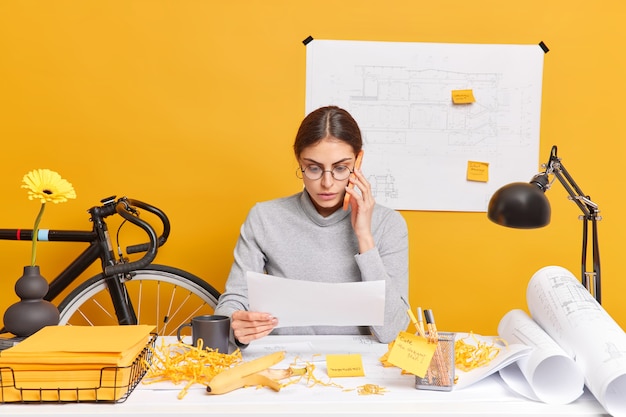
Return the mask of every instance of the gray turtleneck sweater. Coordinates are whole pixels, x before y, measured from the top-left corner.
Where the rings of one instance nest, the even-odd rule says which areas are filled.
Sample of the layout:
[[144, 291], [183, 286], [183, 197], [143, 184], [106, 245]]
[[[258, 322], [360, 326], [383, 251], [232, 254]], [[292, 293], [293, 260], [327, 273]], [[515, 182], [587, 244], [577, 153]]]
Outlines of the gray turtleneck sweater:
[[373, 334], [380, 342], [387, 343], [395, 339], [408, 325], [407, 308], [402, 298], [408, 301], [408, 230], [403, 218], [397, 211], [375, 204], [372, 219], [372, 231], [376, 247], [362, 254], [358, 254], [358, 243], [351, 224], [350, 211], [339, 210], [327, 217], [321, 216], [316, 210], [307, 193], [303, 192], [291, 196], [256, 204], [250, 211], [240, 231], [240, 235], [234, 251], [234, 262], [215, 313], [229, 316], [236, 310], [248, 310], [246, 271], [252, 271], [286, 278], [319, 282], [348, 282], [385, 280], [385, 318], [383, 326], [360, 327], [334, 326], [287, 327], [275, 329], [271, 334]]

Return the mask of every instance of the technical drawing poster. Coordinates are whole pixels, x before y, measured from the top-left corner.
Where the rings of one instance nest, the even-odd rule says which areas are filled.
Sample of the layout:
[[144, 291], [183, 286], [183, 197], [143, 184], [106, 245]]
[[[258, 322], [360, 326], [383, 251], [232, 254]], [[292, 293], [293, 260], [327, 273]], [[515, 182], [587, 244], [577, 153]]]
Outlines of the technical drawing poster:
[[[400, 210], [463, 211], [474, 212], [486, 211], [490, 197], [501, 186], [510, 182], [529, 181], [539, 169], [539, 138], [543, 60], [544, 52], [539, 45], [448, 44], [424, 43], [356, 41], [313, 40], [306, 46], [306, 114], [320, 106], [337, 105], [349, 111], [360, 125], [364, 140], [363, 170], [371, 183], [376, 202]], [[470, 93], [475, 101], [454, 105], [452, 97], [461, 90]]]

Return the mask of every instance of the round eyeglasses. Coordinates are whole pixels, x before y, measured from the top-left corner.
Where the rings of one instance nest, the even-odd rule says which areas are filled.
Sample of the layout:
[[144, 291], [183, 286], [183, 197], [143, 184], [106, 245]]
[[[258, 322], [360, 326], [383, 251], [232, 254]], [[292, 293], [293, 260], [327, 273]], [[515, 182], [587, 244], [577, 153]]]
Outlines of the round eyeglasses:
[[303, 169], [301, 168], [297, 169], [296, 174], [298, 178], [302, 179], [303, 176], [310, 180], [319, 180], [323, 176], [325, 172], [330, 172], [332, 176], [335, 180], [342, 181], [348, 179], [350, 175], [353, 171], [344, 165], [340, 165], [336, 166], [331, 170], [325, 170], [321, 167], [316, 165], [309, 165]]

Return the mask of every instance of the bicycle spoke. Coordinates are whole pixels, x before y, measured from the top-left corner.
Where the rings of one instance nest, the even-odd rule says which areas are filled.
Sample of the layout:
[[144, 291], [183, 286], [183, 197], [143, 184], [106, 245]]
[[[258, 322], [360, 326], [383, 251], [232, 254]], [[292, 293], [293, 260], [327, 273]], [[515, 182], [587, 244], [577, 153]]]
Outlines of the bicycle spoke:
[[[171, 292], [169, 301], [169, 305], [167, 315], [167, 324], [171, 323], [176, 317], [181, 307], [186, 305], [186, 303], [189, 297], [180, 302], [177, 309], [173, 313], [171, 310], [173, 306], [174, 301], [178, 286], [174, 286]], [[171, 333], [175, 332], [180, 325], [186, 322], [186, 320], [178, 320], [177, 323], [171, 331]], [[163, 329], [165, 335], [165, 326]]]
[[[192, 311], [188, 312], [187, 316], [182, 320], [183, 323], [188, 322], [192, 319], [191, 318], [196, 316], [205, 305], [206, 307], [206, 303], [203, 303], [198, 306]], [[179, 309], [178, 309], [177, 312], [181, 310]]]
[[174, 301], [177, 286], [174, 286], [174, 287], [169, 298], [169, 302], [167, 312], [163, 320], [163, 326], [162, 330], [163, 334], [166, 334], [166, 328], [172, 318], [171, 312]]
[[101, 311], [106, 315], [109, 317], [114, 320], [117, 320], [113, 314], [101, 304], [98, 300], [94, 299], [91, 301], [98, 306], [100, 310]]
[[82, 311], [83, 310], [77, 310], [78, 314], [80, 314], [80, 315], [88, 324], [93, 326], [94, 325], [89, 319]]
[[[204, 302], [193, 309], [190, 312], [187, 308], [187, 315], [182, 319], [177, 322], [182, 324], [190, 321], [192, 317], [198, 315], [202, 308], [208, 305]], [[169, 316], [170, 320], [178, 315], [183, 309], [183, 307], [189, 307], [189, 301], [193, 295], [193, 293], [189, 292], [184, 300], [180, 303], [178, 308], [175, 310], [171, 316]], [[163, 330], [165, 334], [165, 329], [163, 329]], [[175, 328], [172, 332], [176, 330]]]

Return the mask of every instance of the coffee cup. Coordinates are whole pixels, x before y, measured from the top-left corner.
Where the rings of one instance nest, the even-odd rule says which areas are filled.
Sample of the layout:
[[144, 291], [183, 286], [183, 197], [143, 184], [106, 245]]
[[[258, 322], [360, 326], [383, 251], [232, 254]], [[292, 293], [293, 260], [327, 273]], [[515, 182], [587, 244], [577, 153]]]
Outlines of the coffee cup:
[[184, 339], [181, 333], [184, 328], [191, 327], [192, 345], [197, 347], [200, 339], [202, 340], [202, 346], [204, 349], [208, 348], [216, 350], [220, 353], [228, 354], [230, 326], [230, 317], [221, 315], [204, 315], [193, 317], [191, 321], [180, 326], [177, 330], [177, 337], [180, 342]]

